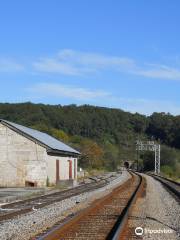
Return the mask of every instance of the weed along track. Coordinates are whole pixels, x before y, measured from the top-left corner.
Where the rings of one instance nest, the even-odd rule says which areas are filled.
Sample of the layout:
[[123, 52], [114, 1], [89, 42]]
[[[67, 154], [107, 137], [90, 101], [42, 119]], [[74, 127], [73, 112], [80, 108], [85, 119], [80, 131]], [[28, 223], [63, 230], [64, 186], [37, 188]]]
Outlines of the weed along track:
[[107, 239], [119, 239], [124, 230], [128, 216], [128, 212], [130, 211], [132, 205], [138, 194], [141, 190], [142, 186], [142, 178], [140, 175], [131, 172], [131, 178], [124, 183], [124, 184], [117, 187], [110, 193], [104, 197], [100, 199], [95, 201], [90, 207], [82, 211], [75, 216], [69, 220], [62, 224], [56, 225], [54, 228], [50, 229], [44, 234], [36, 238], [36, 239], [40, 240], [44, 239], [45, 240], [70, 239], [75, 239], [79, 240], [82, 239], [91, 240], [98, 239], [96, 240]]

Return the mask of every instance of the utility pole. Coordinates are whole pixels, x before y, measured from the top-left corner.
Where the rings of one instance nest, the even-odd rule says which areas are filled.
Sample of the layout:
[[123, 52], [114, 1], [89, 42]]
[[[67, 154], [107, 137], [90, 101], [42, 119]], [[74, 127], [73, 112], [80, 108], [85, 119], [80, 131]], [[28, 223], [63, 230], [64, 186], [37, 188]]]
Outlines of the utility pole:
[[137, 164], [136, 169], [138, 172], [139, 169], [139, 165], [138, 167], [139, 163], [139, 150], [137, 148]]
[[160, 172], [160, 145], [159, 144], [155, 146], [155, 173], [159, 174]]
[[[142, 151], [153, 151], [155, 156], [154, 172], [157, 174], [161, 173], [160, 172], [160, 151], [161, 147], [160, 149], [160, 144], [155, 144], [155, 142], [153, 141], [141, 142], [143, 141], [137, 141], [136, 144], [136, 148], [137, 152]], [[137, 165], [138, 163], [138, 157], [137, 159]]]

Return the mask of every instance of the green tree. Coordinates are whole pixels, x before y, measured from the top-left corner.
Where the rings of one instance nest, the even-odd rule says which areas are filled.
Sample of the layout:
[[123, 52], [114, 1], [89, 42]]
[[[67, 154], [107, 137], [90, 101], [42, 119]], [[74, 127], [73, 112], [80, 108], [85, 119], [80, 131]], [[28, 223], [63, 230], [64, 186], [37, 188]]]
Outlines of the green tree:
[[51, 134], [56, 138], [66, 143], [68, 143], [70, 139], [69, 138], [69, 137], [64, 131], [53, 128], [51, 130]]
[[81, 149], [81, 154], [82, 154], [80, 158], [80, 165], [82, 165], [82, 167], [97, 168], [99, 168], [103, 166], [102, 162], [103, 156], [103, 150], [97, 143], [93, 141], [88, 139], [84, 139], [81, 143], [80, 147]]
[[105, 167], [109, 170], [114, 171], [112, 170], [117, 170], [118, 165], [120, 165], [119, 150], [119, 148], [117, 146], [110, 143], [106, 143], [104, 146], [104, 157]]

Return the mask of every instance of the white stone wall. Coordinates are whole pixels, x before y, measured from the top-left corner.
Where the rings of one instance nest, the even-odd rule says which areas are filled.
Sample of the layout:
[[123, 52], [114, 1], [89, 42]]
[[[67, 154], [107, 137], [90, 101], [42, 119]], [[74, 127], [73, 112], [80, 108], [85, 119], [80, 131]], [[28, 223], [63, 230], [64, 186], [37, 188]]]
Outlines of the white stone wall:
[[[77, 159], [72, 157], [49, 156], [48, 154], [47, 161], [47, 173], [49, 180], [49, 181], [51, 184], [55, 184], [56, 182], [56, 160], [59, 160], [59, 179], [61, 180], [65, 180], [69, 179], [69, 160], [73, 161], [72, 162], [72, 179], [76, 179], [77, 175], [76, 173], [76, 177], [74, 174], [75, 173], [74, 168], [78, 169], [77, 168]], [[77, 173], [77, 171], [75, 172]]]
[[53, 156], [47, 155], [46, 149], [38, 144], [19, 134], [7, 127], [0, 123], [0, 187], [6, 187], [25, 186], [25, 181], [36, 182], [38, 186], [46, 186], [48, 176], [50, 184], [56, 184], [56, 160], [59, 160], [59, 180], [65, 180], [69, 179], [69, 163], [68, 159], [72, 161], [72, 179], [75, 179], [77, 176], [74, 176], [74, 172], [77, 175], [77, 159], [70, 157], [65, 157]]
[[37, 182], [37, 186], [45, 186], [47, 177], [47, 167], [46, 160], [47, 156], [46, 149], [37, 144], [23, 136], [22, 136], [9, 128], [0, 123], [0, 186], [24, 186], [26, 181]]

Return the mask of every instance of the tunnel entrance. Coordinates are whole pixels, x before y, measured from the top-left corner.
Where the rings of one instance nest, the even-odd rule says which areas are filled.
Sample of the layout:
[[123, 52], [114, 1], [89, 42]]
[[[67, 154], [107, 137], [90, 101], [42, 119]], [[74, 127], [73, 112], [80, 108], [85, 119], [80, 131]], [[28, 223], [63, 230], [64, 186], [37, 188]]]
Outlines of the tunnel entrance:
[[129, 162], [127, 161], [124, 162], [124, 167], [127, 168], [129, 168]]

